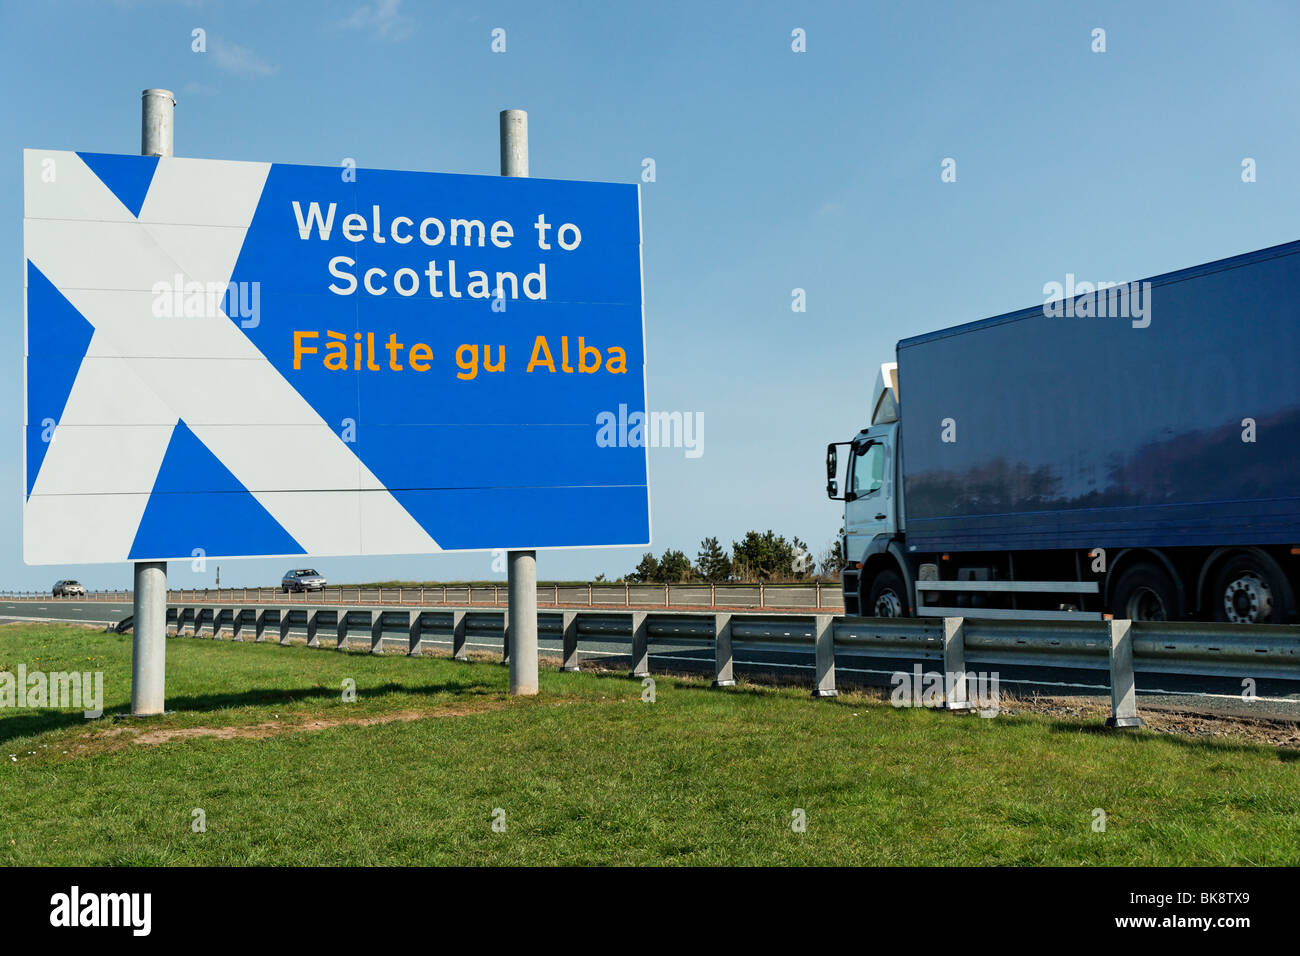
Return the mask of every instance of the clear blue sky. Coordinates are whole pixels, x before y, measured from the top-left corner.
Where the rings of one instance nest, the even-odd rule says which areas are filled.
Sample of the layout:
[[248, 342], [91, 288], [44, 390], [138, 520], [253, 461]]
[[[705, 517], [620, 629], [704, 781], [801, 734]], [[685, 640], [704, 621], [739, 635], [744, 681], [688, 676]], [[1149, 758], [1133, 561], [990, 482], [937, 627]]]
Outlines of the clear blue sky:
[[[0, 3], [0, 78], [7, 93], [1, 134], [10, 172], [0, 196], [0, 260], [10, 263], [0, 305], [2, 336], [0, 486], [11, 490], [0, 516], [0, 587], [37, 588], [72, 575], [97, 588], [128, 585], [129, 565], [26, 568], [21, 559], [22, 147], [138, 153], [140, 90], [159, 86], [176, 91], [176, 154], [199, 157], [362, 166], [489, 174], [498, 172], [497, 111], [516, 107], [530, 111], [531, 173], [540, 177], [637, 182], [645, 156], [657, 161], [657, 181], [643, 186], [645, 298], [650, 408], [705, 414], [704, 456], [668, 449], [651, 451], [654, 551], [677, 547], [693, 556], [705, 534], [730, 542], [751, 527], [800, 536], [819, 551], [840, 527], [836, 504], [824, 499], [823, 447], [864, 425], [874, 370], [900, 338], [1041, 302], [1044, 282], [1135, 279], [1298, 238], [1300, 218], [1300, 7], [1292, 3], [739, 3], [229, 2]], [[316, 561], [331, 580], [493, 577], [488, 554]], [[541, 552], [539, 577], [619, 576], [637, 562], [637, 549]], [[285, 561], [222, 561], [222, 583], [254, 585], [278, 578]], [[215, 567], [200, 576], [176, 561], [169, 576], [178, 586], [211, 584]], [[807, 289], [807, 313], [791, 313], [792, 288]], [[207, 30], [208, 52], [190, 52], [193, 28]], [[491, 52], [491, 30], [506, 29], [507, 53]], [[806, 30], [807, 53], [791, 52], [792, 29]], [[944, 158], [956, 159], [957, 182], [940, 182]], [[1256, 159], [1258, 181], [1242, 183], [1243, 158]], [[1092, 53], [1092, 30], [1106, 30], [1106, 53]], [[1243, 348], [1266, 348], [1244, 327]]]

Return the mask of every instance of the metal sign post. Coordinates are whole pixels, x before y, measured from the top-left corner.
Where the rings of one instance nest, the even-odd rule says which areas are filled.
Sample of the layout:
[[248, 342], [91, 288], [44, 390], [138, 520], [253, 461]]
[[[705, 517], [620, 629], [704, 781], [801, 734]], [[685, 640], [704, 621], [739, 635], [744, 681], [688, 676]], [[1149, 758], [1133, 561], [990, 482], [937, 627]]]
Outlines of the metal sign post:
[[[164, 713], [165, 695], [166, 616], [167, 604], [166, 562], [141, 562], [134, 563], [132, 684], [131, 711], [133, 716], [158, 715]], [[174, 96], [169, 90], [147, 89], [142, 92], [142, 129], [141, 152], [144, 156], [172, 157], [174, 150]]]
[[[536, 594], [536, 553], [532, 551], [509, 551], [507, 559], [508, 585], [508, 606], [507, 613], [509, 688], [511, 695], [534, 695], [538, 693], [538, 640]], [[503, 110], [500, 114], [500, 160], [502, 176], [525, 177], [529, 176], [528, 159], [527, 112], [520, 110]]]

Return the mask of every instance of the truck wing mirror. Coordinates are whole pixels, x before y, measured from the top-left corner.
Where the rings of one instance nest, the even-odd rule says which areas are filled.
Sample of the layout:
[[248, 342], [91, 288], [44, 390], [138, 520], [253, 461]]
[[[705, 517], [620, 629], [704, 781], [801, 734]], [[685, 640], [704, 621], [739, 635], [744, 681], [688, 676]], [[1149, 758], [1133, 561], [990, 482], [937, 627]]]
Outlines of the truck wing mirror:
[[833, 500], [845, 500], [839, 495], [837, 478], [838, 462], [838, 447], [842, 445], [851, 445], [852, 442], [828, 443], [826, 455], [827, 483], [827, 496]]

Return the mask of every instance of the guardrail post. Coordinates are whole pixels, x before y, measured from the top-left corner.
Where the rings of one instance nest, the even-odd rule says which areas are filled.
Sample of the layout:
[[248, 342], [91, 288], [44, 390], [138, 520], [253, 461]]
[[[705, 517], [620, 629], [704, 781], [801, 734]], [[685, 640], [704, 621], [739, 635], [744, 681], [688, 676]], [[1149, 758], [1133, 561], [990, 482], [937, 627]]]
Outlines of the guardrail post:
[[969, 699], [969, 691], [964, 658], [964, 617], [944, 617], [943, 622], [944, 700], [944, 708], [948, 710], [969, 710], [973, 706]]
[[463, 661], [468, 660], [466, 649], [466, 612], [462, 610], [452, 610], [453, 659]]
[[1111, 693], [1112, 699], [1112, 715], [1105, 722], [1107, 727], [1124, 728], [1144, 726], [1144, 721], [1137, 715], [1133, 661], [1133, 652], [1131, 626], [1131, 620], [1109, 620]]
[[632, 647], [632, 670], [630, 676], [636, 678], [641, 678], [649, 676], [647, 611], [633, 611], [631, 617]]
[[[503, 637], [503, 652], [502, 663], [508, 665], [510, 661], [510, 616], [508, 612], [502, 617]], [[472, 589], [470, 589], [470, 596], [472, 599]]]
[[418, 655], [423, 631], [423, 610], [411, 610], [408, 616], [408, 656]]
[[578, 655], [578, 642], [577, 615], [575, 611], [567, 610], [562, 612], [562, 626], [563, 642], [562, 661], [559, 670], [567, 672], [576, 672], [580, 671]]
[[711, 687], [716, 688], [731, 687], [735, 686], [732, 640], [732, 613], [723, 612], [714, 614], [715, 668], [715, 678], [711, 683]]
[[836, 697], [839, 693], [835, 685], [834, 634], [834, 617], [830, 615], [815, 615], [815, 642], [816, 686], [812, 693], [814, 698]]

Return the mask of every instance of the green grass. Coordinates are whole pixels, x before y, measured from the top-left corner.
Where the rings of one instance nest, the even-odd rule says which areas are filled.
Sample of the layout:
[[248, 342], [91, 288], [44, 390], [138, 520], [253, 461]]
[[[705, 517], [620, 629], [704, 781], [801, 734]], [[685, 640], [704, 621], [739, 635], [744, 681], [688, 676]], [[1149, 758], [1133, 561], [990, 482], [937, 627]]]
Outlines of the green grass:
[[[988, 718], [895, 708], [871, 697], [813, 701], [803, 689], [710, 691], [702, 681], [659, 676], [655, 703], [642, 702], [640, 683], [617, 675], [542, 673], [540, 697], [510, 700], [500, 664], [181, 638], [168, 641], [168, 703], [177, 713], [153, 720], [84, 720], [79, 713], [0, 711], [0, 864], [1295, 864], [1300, 861], [1300, 764], [1294, 751], [1141, 732], [1118, 734], [1034, 715]], [[127, 709], [131, 639], [67, 626], [0, 627], [0, 670], [103, 668], [107, 715]], [[261, 738], [187, 737], [154, 746], [132, 741], [136, 733], [187, 728], [256, 728]], [[356, 680], [358, 701], [341, 701], [343, 678]], [[1107, 811], [1107, 832], [1092, 832], [1093, 808]], [[207, 833], [190, 831], [195, 807], [206, 812]], [[806, 811], [807, 832], [792, 832], [791, 811]], [[305, 721], [355, 722], [290, 732]], [[494, 808], [505, 810], [505, 833], [491, 829]], [[398, 713], [421, 718], [361, 724]]]

